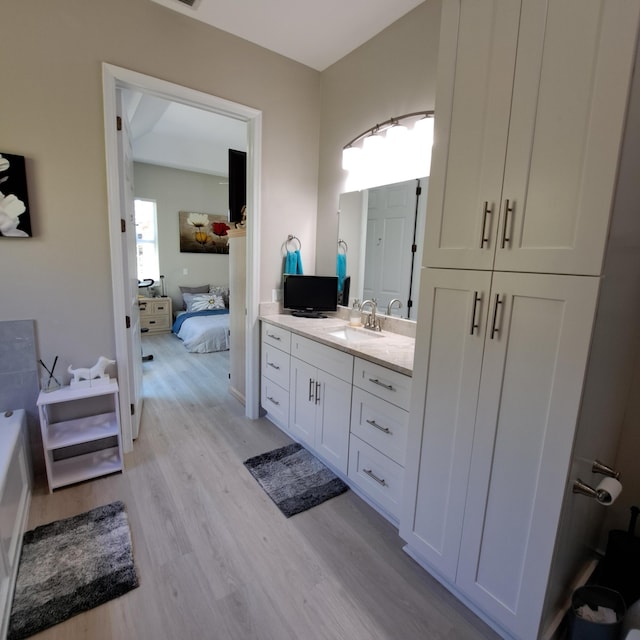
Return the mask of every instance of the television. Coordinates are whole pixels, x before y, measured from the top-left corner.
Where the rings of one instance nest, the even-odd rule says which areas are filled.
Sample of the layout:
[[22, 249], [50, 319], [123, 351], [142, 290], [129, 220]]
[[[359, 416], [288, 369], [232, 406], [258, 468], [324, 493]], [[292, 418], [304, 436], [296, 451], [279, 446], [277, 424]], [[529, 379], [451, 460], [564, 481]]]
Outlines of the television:
[[337, 286], [338, 276], [322, 276], [286, 275], [284, 280], [283, 299], [283, 308], [291, 311], [292, 315], [300, 317], [320, 318], [327, 317], [323, 312], [337, 310], [338, 291]]
[[236, 150], [232, 149], [228, 149], [229, 189], [229, 221], [232, 223], [241, 223], [243, 216], [243, 210], [246, 204], [246, 152]]

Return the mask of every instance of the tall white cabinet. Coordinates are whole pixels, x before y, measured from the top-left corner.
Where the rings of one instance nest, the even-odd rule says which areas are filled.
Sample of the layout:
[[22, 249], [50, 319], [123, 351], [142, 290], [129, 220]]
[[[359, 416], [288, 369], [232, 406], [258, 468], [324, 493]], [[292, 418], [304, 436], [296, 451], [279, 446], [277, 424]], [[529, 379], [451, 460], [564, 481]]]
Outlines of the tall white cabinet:
[[[626, 118], [636, 52], [640, 0], [520, 0], [444, 0], [436, 104], [436, 129], [428, 207], [400, 535], [407, 543], [406, 550], [507, 638], [535, 639], [546, 631], [575, 574], [584, 537], [595, 532], [604, 515], [585, 503], [576, 516], [571, 488], [576, 470], [587, 468], [592, 451], [603, 457], [616, 448], [621, 395], [615, 388], [627, 383], [638, 335], [634, 315], [639, 310], [640, 230], [635, 202], [640, 198], [633, 172], [640, 170], [640, 139]], [[582, 525], [568, 536], [569, 523]], [[590, 423], [590, 414], [599, 416], [600, 425]]]

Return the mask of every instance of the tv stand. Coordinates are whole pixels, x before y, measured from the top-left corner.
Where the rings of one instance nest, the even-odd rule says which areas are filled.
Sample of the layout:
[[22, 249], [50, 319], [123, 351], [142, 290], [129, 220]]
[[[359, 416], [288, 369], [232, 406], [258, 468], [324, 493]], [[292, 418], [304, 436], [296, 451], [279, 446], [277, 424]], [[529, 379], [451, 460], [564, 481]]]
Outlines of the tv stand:
[[315, 318], [317, 319], [322, 318], [327, 318], [327, 315], [320, 312], [312, 311], [295, 310], [297, 311], [292, 311], [292, 315], [296, 317]]

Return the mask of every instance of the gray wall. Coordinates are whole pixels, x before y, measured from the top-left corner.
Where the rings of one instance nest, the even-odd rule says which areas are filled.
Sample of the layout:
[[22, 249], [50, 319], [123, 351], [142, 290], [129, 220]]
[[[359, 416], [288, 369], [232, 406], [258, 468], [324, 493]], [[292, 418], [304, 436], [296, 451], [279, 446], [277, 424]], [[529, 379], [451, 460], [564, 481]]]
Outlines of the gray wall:
[[179, 286], [184, 285], [196, 286], [206, 284], [228, 285], [229, 273], [229, 255], [180, 253], [178, 229], [178, 211], [189, 211], [227, 216], [228, 207], [228, 178], [200, 173], [185, 171], [143, 163], [134, 163], [134, 188], [136, 197], [155, 200], [157, 207], [158, 239], [160, 274], [164, 275], [167, 294], [173, 299], [174, 311], [178, 310], [182, 302]]
[[71, 364], [88, 367], [101, 355], [114, 357], [114, 341], [103, 116], [102, 63], [106, 62], [204, 92], [263, 111], [262, 153], [260, 299], [267, 299], [281, 277], [280, 248], [287, 232], [304, 238], [308, 258], [314, 264], [320, 111], [320, 74], [310, 68], [146, 0], [59, 0], [54, 7], [48, 3], [3, 0], [0, 78], [2, 89], [2, 116], [0, 120], [0, 152], [25, 155], [34, 238], [0, 238], [0, 270], [16, 277], [2, 279], [2, 303], [0, 320], [35, 318], [39, 356], [49, 362], [58, 353], [61, 371]]

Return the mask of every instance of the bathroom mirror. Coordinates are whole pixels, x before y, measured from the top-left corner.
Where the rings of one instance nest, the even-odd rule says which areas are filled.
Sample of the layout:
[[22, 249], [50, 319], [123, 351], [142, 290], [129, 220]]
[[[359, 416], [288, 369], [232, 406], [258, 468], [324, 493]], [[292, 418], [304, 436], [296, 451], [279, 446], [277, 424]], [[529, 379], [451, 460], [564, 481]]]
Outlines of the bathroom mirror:
[[389, 303], [395, 299], [400, 300], [401, 308], [395, 302], [389, 314], [414, 321], [417, 316], [420, 270], [422, 262], [422, 244], [426, 214], [428, 177], [383, 186], [341, 194], [339, 200], [339, 214], [337, 252], [345, 256], [337, 259], [337, 264], [350, 279], [348, 303], [345, 299], [342, 304], [351, 306], [354, 300], [376, 299], [379, 313], [387, 314]]

